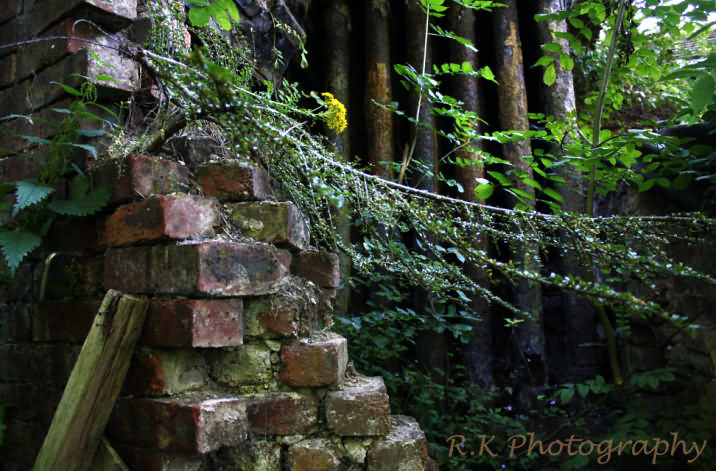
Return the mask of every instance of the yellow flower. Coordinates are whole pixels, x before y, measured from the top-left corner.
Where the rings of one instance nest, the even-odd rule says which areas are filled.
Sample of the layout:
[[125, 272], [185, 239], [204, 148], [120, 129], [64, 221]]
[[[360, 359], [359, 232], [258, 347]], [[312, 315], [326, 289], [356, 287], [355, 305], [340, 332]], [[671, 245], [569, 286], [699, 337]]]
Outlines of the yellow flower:
[[347, 127], [346, 110], [345, 106], [330, 93], [326, 92], [321, 94], [325, 99], [324, 103], [327, 108], [327, 110], [321, 114], [329, 129], [335, 130], [336, 134], [340, 134]]

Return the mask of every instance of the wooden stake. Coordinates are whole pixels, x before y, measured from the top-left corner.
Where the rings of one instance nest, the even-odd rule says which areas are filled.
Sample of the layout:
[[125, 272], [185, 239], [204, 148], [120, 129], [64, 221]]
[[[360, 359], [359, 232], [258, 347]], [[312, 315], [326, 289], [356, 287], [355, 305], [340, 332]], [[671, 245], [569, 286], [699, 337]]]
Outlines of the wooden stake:
[[81, 471], [89, 468], [126, 375], [135, 345], [141, 333], [148, 306], [148, 300], [122, 294], [111, 289], [105, 297], [70, 376], [42, 447], [34, 464], [33, 471]]

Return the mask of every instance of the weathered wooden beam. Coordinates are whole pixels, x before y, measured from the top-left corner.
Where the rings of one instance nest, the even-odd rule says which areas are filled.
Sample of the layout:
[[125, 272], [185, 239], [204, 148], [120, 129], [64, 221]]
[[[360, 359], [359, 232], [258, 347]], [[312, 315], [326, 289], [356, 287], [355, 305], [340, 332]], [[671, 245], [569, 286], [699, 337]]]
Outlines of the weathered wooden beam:
[[147, 300], [122, 294], [111, 289], [105, 297], [80, 353], [64, 391], [41, 449], [33, 467], [33, 471], [82, 471], [89, 468], [126, 375], [135, 345], [141, 333], [148, 305]]

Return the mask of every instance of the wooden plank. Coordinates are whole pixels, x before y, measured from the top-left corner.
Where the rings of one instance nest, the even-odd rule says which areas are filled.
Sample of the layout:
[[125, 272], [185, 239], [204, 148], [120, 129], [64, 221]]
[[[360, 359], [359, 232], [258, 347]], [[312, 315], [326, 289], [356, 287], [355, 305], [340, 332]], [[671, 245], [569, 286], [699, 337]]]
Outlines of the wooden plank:
[[121, 459], [109, 442], [105, 436], [103, 436], [97, 449], [91, 469], [93, 471], [131, 471]]
[[105, 297], [66, 386], [47, 435], [32, 471], [49, 471], [53, 470], [78, 471], [88, 469], [101, 438], [127, 372], [135, 345], [140, 335], [148, 305], [148, 300], [122, 294], [111, 289]]

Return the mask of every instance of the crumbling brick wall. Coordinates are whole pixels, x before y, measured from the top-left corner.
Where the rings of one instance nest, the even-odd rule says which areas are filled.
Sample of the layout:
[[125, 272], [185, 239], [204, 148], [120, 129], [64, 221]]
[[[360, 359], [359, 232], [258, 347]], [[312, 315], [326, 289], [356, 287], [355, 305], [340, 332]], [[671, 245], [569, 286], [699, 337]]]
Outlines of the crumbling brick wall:
[[[0, 345], [0, 404], [5, 405], [5, 440], [0, 451], [0, 471], [30, 470], [79, 350], [106, 290], [113, 289], [150, 297], [148, 316], [125, 383], [106, 434], [131, 470], [391, 470], [422, 470], [430, 466], [424, 434], [412, 418], [390, 415], [389, 398], [381, 377], [362, 377], [349, 366], [346, 339], [330, 331], [331, 301], [340, 280], [337, 255], [311, 249], [309, 228], [293, 203], [276, 201], [266, 172], [238, 159], [202, 162], [190, 169], [175, 159], [135, 154], [119, 160], [95, 159], [80, 149], [72, 161], [89, 173], [93, 185], [112, 187], [112, 198], [103, 213], [87, 218], [65, 218], [55, 221], [42, 247], [30, 254], [10, 282], [0, 285], [0, 319], [5, 323], [7, 336]], [[43, 36], [73, 36], [0, 49], [0, 109], [3, 115], [31, 113], [37, 123], [53, 118], [52, 107], [66, 107], [70, 97], [51, 80], [77, 86], [70, 74], [78, 72], [98, 84], [100, 100], [109, 103], [139, 90], [139, 66], [115, 47], [127, 38], [126, 31], [137, 18], [137, 0], [10, 0], [0, 5], [0, 45]], [[53, 128], [17, 119], [0, 122], [0, 183], [36, 177], [43, 163], [43, 149], [17, 135], [52, 138]], [[60, 181], [52, 198], [65, 197], [71, 175]], [[77, 19], [90, 19], [100, 30]], [[102, 75], [113, 76], [116, 81], [101, 80]]]

